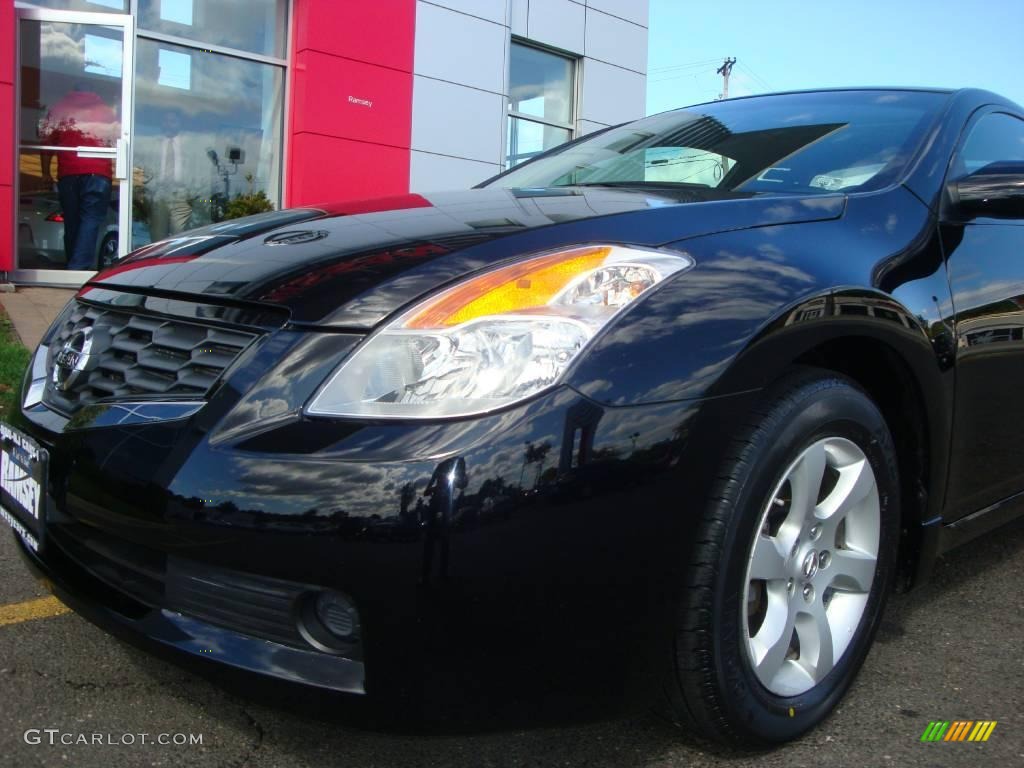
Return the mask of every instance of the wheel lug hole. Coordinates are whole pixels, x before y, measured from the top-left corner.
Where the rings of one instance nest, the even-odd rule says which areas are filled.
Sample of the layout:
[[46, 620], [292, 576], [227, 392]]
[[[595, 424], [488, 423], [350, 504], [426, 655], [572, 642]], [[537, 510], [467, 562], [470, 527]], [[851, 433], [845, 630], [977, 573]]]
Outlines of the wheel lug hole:
[[809, 584], [805, 584], [803, 587], [802, 594], [804, 600], [809, 603], [813, 601], [815, 592], [813, 586]]
[[791, 594], [793, 593], [794, 589], [794, 581], [791, 577], [787, 581], [787, 591]]
[[816, 540], [820, 537], [821, 533], [821, 526], [815, 523], [809, 530], [809, 536], [811, 540]]
[[826, 569], [830, 563], [831, 559], [831, 555], [829, 551], [824, 550], [818, 554], [818, 564], [820, 569]]

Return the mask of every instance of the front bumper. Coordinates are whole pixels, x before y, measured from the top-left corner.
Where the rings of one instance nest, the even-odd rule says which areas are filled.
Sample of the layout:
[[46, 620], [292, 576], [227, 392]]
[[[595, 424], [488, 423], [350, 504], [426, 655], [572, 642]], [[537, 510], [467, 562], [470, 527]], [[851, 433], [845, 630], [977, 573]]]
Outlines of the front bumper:
[[[332, 690], [390, 698], [425, 687], [472, 685], [499, 669], [516, 682], [552, 681], [567, 671], [575, 679], [613, 677], [634, 648], [633, 639], [669, 625], [692, 518], [717, 467], [722, 443], [746, 396], [624, 407], [604, 407], [566, 386], [504, 412], [467, 420], [429, 424], [357, 423], [303, 417], [300, 406], [355, 341], [341, 334], [278, 333], [252, 348], [202, 408], [175, 419], [151, 418], [125, 406], [89, 407], [67, 422], [40, 404], [13, 416], [14, 425], [32, 435], [51, 455], [46, 540], [39, 556], [25, 553], [31, 565], [72, 608], [111, 631], [136, 641], [276, 678]], [[363, 634], [357, 653], [329, 653], [302, 642], [289, 611], [271, 610], [243, 592], [272, 582], [293, 596], [316, 589], [344, 592], [358, 608]], [[181, 570], [214, 572], [213, 582], [237, 588], [184, 604], [172, 587]]]
[[19, 551], [33, 575], [68, 607], [106, 631], [149, 649], [186, 655], [289, 682], [353, 694], [366, 693], [364, 664], [360, 661], [287, 646], [239, 633], [169, 610], [147, 606], [113, 590], [75, 562], [50, 542], [41, 555], [33, 553], [15, 536]]

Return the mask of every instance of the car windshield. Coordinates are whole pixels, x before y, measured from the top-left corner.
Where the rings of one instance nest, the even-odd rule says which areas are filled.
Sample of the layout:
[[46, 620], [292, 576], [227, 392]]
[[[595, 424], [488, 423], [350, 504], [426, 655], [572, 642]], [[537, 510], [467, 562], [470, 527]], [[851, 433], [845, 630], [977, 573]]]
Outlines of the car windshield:
[[502, 175], [484, 185], [511, 188], [579, 186], [673, 186], [753, 193], [798, 193], [862, 191], [881, 188], [899, 178], [948, 94], [918, 91], [836, 91], [768, 96], [724, 101], [668, 112], [610, 129], [589, 138], [560, 147]]

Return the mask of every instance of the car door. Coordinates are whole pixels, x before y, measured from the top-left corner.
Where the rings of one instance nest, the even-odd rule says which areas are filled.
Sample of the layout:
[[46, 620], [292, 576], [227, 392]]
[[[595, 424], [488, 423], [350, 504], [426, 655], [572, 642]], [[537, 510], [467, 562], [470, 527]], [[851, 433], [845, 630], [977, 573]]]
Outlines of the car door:
[[[1012, 214], [961, 215], [947, 201], [940, 225], [951, 287], [957, 343], [956, 364], [956, 395], [947, 502], [948, 518], [956, 518], [997, 502], [1024, 489], [1024, 219]], [[988, 108], [974, 115], [967, 126], [947, 177], [947, 184], [995, 163], [1024, 162], [1024, 119], [1001, 108]]]

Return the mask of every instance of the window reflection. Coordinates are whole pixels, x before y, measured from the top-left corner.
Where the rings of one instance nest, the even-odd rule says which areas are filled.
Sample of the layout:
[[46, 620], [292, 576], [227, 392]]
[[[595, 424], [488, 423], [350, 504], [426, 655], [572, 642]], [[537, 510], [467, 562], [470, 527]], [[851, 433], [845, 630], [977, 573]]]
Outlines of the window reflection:
[[521, 119], [510, 117], [509, 121], [506, 154], [506, 167], [511, 167], [525, 161], [538, 154], [566, 142], [572, 137], [569, 130]]
[[[112, 146], [118, 132], [110, 127], [120, 110], [123, 42], [120, 29], [44, 21], [23, 20], [19, 27], [20, 62], [19, 81], [20, 88], [19, 139], [21, 144], [57, 144], [51, 134], [57, 127], [79, 134], [74, 142], [68, 140], [67, 145]], [[60, 107], [72, 93], [91, 94], [91, 101], [105, 109], [76, 109]], [[99, 121], [93, 120], [90, 116], [102, 111], [111, 113]]]
[[264, 55], [284, 57], [285, 3], [280, 0], [138, 0], [138, 22], [140, 30], [153, 31], [210, 44], [238, 49]]
[[128, 0], [30, 0], [31, 5], [47, 8], [75, 11], [121, 13], [128, 13]]
[[17, 215], [18, 268], [23, 269], [58, 269], [93, 270], [117, 253], [119, 184], [113, 177], [113, 149], [121, 131], [121, 95], [124, 40], [121, 28], [24, 19], [19, 24], [18, 194]]
[[972, 129], [962, 148], [954, 160], [953, 175], [958, 176], [972, 173], [990, 164], [1006, 162], [1024, 162], [1024, 121], [1005, 113], [995, 113], [983, 116]]
[[[68, 250], [65, 243], [66, 225], [65, 211], [60, 199], [57, 184], [57, 158], [48, 154], [45, 171], [39, 150], [21, 150], [18, 157], [17, 240], [19, 269], [68, 269]], [[116, 256], [118, 249], [118, 208], [120, 187], [115, 179], [109, 201], [101, 207], [98, 225], [93, 228], [95, 239], [92, 243], [97, 264], [109, 264]]]
[[511, 48], [510, 83], [510, 98], [512, 111], [525, 115], [530, 115], [550, 122], [569, 123], [572, 118], [572, 79], [573, 63], [571, 59], [523, 45], [513, 44]]
[[506, 147], [506, 167], [511, 167], [572, 138], [573, 104], [573, 79], [574, 63], [572, 59], [525, 45], [513, 43], [511, 47], [509, 117]]
[[[284, 57], [288, 3], [281, 0], [26, 0], [25, 5], [64, 10], [136, 15], [135, 62], [126, 61], [123, 27], [20, 19], [18, 50], [17, 264], [20, 269], [91, 269], [108, 265], [117, 258], [122, 240], [130, 249], [183, 230], [279, 207], [284, 68], [252, 60], [261, 56]], [[130, 186], [113, 177], [115, 147], [131, 147]], [[122, 77], [134, 77], [135, 114], [121, 115]], [[132, 233], [119, 233], [120, 203], [132, 206]], [[211, 45], [234, 49], [237, 55], [227, 56], [204, 50]], [[161, 34], [181, 38], [182, 45], [168, 44], [152, 38]], [[130, 135], [131, 144], [118, 144], [123, 131]]]
[[265, 195], [264, 209], [278, 205], [280, 197], [280, 156], [283, 76], [279, 67], [139, 38], [137, 51], [135, 144], [133, 160], [133, 247], [236, 215], [260, 210], [260, 198]]

